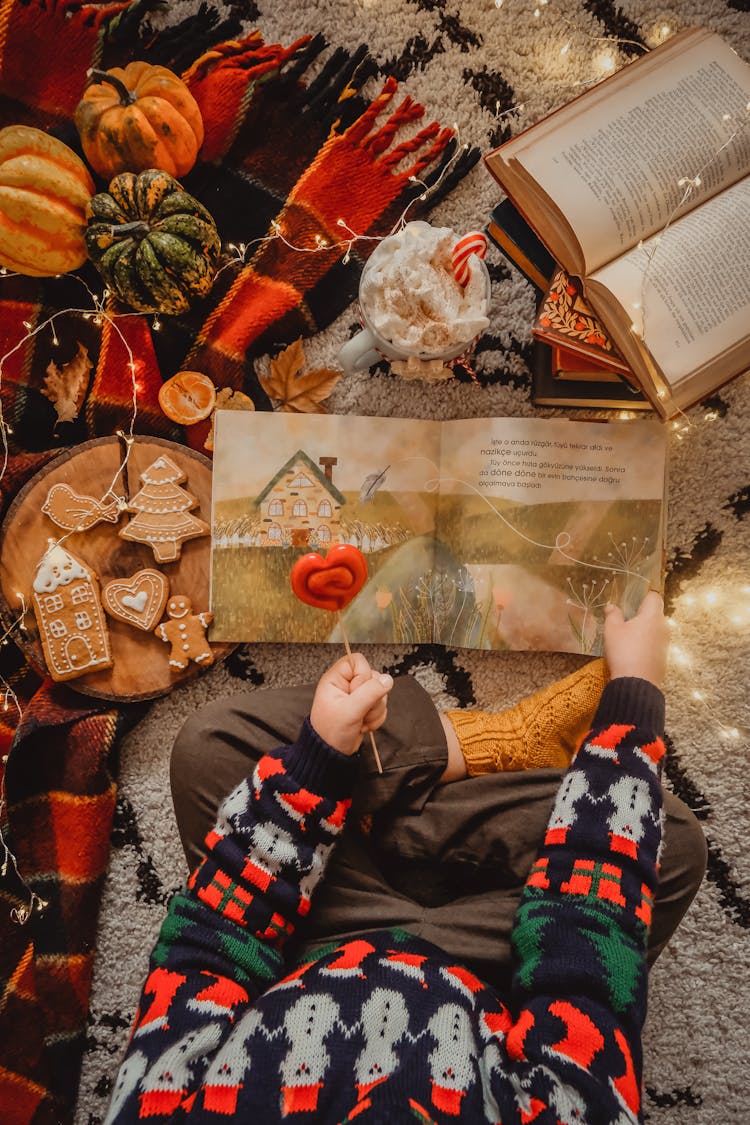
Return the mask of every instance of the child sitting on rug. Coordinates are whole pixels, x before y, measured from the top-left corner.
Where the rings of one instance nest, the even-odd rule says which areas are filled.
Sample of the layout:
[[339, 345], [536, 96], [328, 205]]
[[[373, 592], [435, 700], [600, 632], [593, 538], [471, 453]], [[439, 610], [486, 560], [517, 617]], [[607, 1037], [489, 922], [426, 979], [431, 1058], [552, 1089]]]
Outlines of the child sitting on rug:
[[[658, 594], [650, 593], [630, 622], [609, 606], [603, 633], [610, 683], [599, 661], [506, 713], [453, 712], [440, 716], [415, 680], [377, 674], [361, 654], [340, 659], [314, 688], [257, 692], [211, 704], [185, 724], [173, 754], [173, 791], [182, 840], [193, 871], [186, 889], [174, 895], [151, 960], [150, 971], [106, 1121], [122, 1123], [144, 1119], [224, 1120], [357, 1122], [634, 1122], [640, 1117], [641, 1031], [646, 1009], [647, 970], [676, 927], [701, 881], [706, 847], [694, 816], [661, 788], [666, 626]], [[357, 751], [367, 730], [377, 730], [382, 776]], [[560, 765], [576, 729], [585, 719], [586, 736], [566, 771]], [[229, 792], [200, 851], [198, 834], [215, 813], [220, 793]]]

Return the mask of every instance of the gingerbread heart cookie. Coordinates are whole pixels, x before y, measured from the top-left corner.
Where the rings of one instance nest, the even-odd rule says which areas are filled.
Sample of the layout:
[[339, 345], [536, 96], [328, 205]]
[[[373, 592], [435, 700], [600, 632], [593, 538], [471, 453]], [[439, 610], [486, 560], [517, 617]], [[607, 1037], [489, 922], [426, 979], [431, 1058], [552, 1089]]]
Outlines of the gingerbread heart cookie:
[[126, 579], [114, 579], [104, 585], [102, 591], [102, 601], [107, 613], [111, 616], [144, 631], [151, 631], [162, 615], [169, 593], [169, 582], [161, 572], [151, 569], [143, 569]]

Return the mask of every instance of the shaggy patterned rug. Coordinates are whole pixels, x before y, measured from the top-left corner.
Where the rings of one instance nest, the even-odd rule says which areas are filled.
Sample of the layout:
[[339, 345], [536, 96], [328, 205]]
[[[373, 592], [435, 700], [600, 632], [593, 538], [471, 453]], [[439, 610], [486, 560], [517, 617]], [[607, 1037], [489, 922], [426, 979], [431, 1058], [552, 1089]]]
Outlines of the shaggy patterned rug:
[[[697, 900], [652, 974], [650, 1008], [645, 1041], [645, 1112], [654, 1125], [724, 1125], [747, 1122], [746, 1027], [750, 973], [750, 904], [747, 675], [750, 598], [748, 531], [750, 512], [750, 379], [736, 380], [687, 415], [671, 433], [667, 599], [675, 640], [668, 685], [669, 783], [700, 816], [708, 839], [709, 867]], [[331, 47], [367, 45], [382, 75], [394, 74], [437, 120], [457, 123], [461, 139], [487, 150], [579, 92], [614, 55], [619, 66], [643, 44], [656, 45], [664, 28], [703, 24], [723, 34], [744, 58], [750, 57], [748, 0], [626, 0], [621, 8], [606, 0], [552, 0], [536, 9], [535, 0], [293, 0], [249, 0], [225, 8], [243, 15], [245, 28], [260, 27], [267, 42], [290, 42], [301, 34], [322, 32]], [[312, 679], [331, 657], [325, 647], [246, 646], [198, 682], [157, 702], [120, 745], [119, 791], [110, 866], [101, 915], [87, 1044], [78, 1103], [76, 1125], [101, 1123], [152, 945], [169, 896], [186, 875], [169, 799], [168, 762], [172, 741], [185, 716], [210, 698], [250, 688]], [[538, 416], [529, 399], [530, 328], [535, 304], [531, 287], [492, 251], [493, 305], [491, 333], [480, 343], [477, 382], [431, 386], [367, 372], [341, 379], [330, 405], [335, 413], [451, 418], [498, 415]], [[441, 706], [501, 707], [581, 664], [573, 655], [443, 651], [424, 646], [405, 649], [372, 647], [373, 663], [417, 676]], [[481, 227], [499, 196], [498, 188], [480, 163], [431, 216], [460, 230]], [[307, 346], [310, 365], [330, 365], [357, 318], [352, 307]], [[199, 7], [188, 0], [152, 17], [155, 26], [179, 22]]]

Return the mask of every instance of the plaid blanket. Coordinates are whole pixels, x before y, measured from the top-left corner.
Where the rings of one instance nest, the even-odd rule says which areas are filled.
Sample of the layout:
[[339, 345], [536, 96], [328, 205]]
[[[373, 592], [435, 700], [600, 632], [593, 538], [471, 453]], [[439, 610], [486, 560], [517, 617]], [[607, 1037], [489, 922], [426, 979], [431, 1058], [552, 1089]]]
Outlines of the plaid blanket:
[[[207, 131], [200, 161], [183, 182], [213, 213], [224, 243], [250, 246], [244, 255], [229, 253], [211, 294], [183, 317], [162, 318], [159, 333], [150, 319], [107, 305], [107, 316], [91, 316], [102, 285], [91, 265], [61, 278], [0, 277], [0, 390], [9, 456], [0, 487], [3, 512], [25, 481], [62, 448], [132, 425], [132, 388], [126, 361], [131, 350], [137, 366], [137, 433], [164, 435], [202, 449], [206, 424], [178, 432], [157, 406], [159, 385], [189, 361], [222, 386], [245, 389], [260, 409], [270, 407], [254, 373], [253, 358], [329, 325], [354, 299], [363, 260], [374, 243], [356, 241], [347, 256], [338, 219], [360, 235], [385, 235], [410, 203], [410, 218], [427, 214], [479, 158], [475, 149], [456, 154], [453, 134], [436, 122], [420, 123], [424, 110], [409, 97], [399, 98], [395, 79], [381, 79], [366, 49], [327, 53], [323, 37], [308, 37], [287, 45], [265, 43], [260, 30], [244, 31], [235, 18], [223, 19], [207, 3], [177, 27], [156, 31], [150, 17], [156, 0], [82, 4], [77, 0], [0, 0], [0, 127], [23, 122], [52, 132], [80, 152], [72, 118], [92, 66], [107, 68], [137, 58], [168, 66], [183, 76], [201, 107]], [[145, 713], [143, 705], [114, 708], [40, 676], [27, 665], [10, 637], [0, 651], [2, 675], [20, 703], [0, 712], [2, 802], [0, 863], [0, 1119], [6, 1125], [68, 1122], [72, 1118], [85, 1028], [102, 880], [106, 869], [116, 789], [114, 751], [122, 734]], [[57, 424], [53, 406], [41, 392], [47, 364], [71, 359], [80, 341], [87, 349], [94, 368], [84, 406], [75, 422]], [[313, 255], [291, 250], [287, 244], [309, 247], [328, 244]]]

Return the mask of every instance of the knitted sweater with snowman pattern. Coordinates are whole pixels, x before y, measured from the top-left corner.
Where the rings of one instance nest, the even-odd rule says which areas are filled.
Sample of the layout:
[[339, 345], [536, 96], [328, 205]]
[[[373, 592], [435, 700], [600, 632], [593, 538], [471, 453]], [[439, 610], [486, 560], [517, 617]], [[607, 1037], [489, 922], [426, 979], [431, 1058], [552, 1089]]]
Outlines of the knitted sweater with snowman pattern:
[[357, 765], [327, 745], [306, 721], [296, 743], [266, 756], [223, 804], [203, 862], [172, 900], [155, 948], [124, 1060], [117, 1078], [105, 1125], [133, 1122], [350, 1122], [440, 1122], [622, 1125], [640, 1120], [641, 1031], [646, 1011], [647, 975], [645, 953], [661, 836], [663, 695], [645, 680], [622, 678], [606, 686], [592, 727], [562, 781], [537, 860], [527, 878], [513, 929], [514, 975], [510, 994], [502, 996], [441, 950], [402, 931], [374, 932], [316, 952], [314, 959], [290, 967], [284, 946], [303, 923], [331, 850], [345, 823]]

